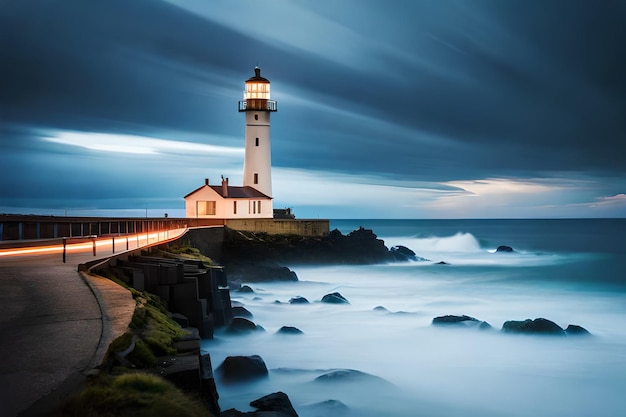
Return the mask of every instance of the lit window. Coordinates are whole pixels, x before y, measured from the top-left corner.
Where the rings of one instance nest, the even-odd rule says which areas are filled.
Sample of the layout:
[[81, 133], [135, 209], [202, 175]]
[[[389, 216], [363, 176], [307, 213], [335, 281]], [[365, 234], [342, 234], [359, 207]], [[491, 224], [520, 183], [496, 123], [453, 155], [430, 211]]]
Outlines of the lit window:
[[216, 213], [216, 202], [214, 201], [197, 201], [197, 213], [199, 216], [206, 215], [215, 215]]

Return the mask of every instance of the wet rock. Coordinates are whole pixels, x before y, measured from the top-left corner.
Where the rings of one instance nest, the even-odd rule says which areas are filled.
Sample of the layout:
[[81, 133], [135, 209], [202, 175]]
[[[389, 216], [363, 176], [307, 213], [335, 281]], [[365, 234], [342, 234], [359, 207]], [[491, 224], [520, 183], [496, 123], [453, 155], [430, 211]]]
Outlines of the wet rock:
[[307, 304], [310, 302], [305, 297], [299, 296], [298, 296], [291, 298], [289, 301], [290, 304]]
[[274, 264], [236, 264], [229, 267], [229, 287], [231, 283], [244, 282], [251, 282], [255, 283], [262, 282], [285, 281], [299, 281], [296, 273], [287, 267]]
[[390, 252], [393, 257], [398, 261], [408, 261], [410, 260], [415, 261], [419, 260], [414, 251], [405, 246], [397, 245], [390, 248]]
[[502, 329], [503, 332], [511, 333], [532, 334], [563, 336], [566, 334], [563, 329], [555, 323], [544, 318], [537, 318], [533, 320], [529, 319], [522, 321], [507, 321], [503, 324]]
[[261, 378], [268, 376], [269, 373], [265, 363], [261, 357], [257, 355], [250, 356], [228, 356], [216, 370], [216, 375], [221, 378], [224, 382], [229, 383], [245, 382]]
[[373, 375], [356, 370], [350, 369], [339, 369], [330, 371], [319, 376], [313, 381], [316, 383], [330, 384], [363, 383], [370, 384], [381, 387], [392, 387], [393, 385], [384, 379]]
[[376, 311], [385, 312], [389, 313], [389, 310], [382, 306], [377, 306], [372, 310]]
[[438, 262], [434, 265], [448, 265], [450, 264], [444, 261], [439, 261], [441, 262]]
[[349, 301], [339, 293], [338, 292], [334, 292], [334, 293], [324, 295], [324, 296], [321, 301], [325, 303], [340, 304], [349, 304]]
[[304, 334], [303, 333], [300, 329], [292, 326], [282, 326], [277, 332], [277, 334], [294, 335]]
[[[262, 412], [275, 412], [280, 414], [277, 415], [288, 417], [298, 417], [297, 413], [293, 407], [291, 402], [286, 394], [282, 392], [277, 392], [265, 396], [251, 402], [250, 405], [251, 406]], [[268, 414], [263, 413], [264, 416]]]
[[244, 307], [242, 306], [234, 306], [236, 307], [232, 307], [232, 316], [235, 317], [241, 317], [250, 319], [254, 317], [252, 313]]
[[490, 324], [484, 321], [481, 321], [473, 317], [465, 315], [457, 316], [459, 315], [446, 315], [433, 318], [432, 325], [439, 326], [455, 326], [472, 327], [476, 327], [482, 330], [486, 330], [492, 328]]
[[590, 336], [591, 334], [589, 331], [582, 327], [583, 326], [569, 324], [565, 331], [568, 336]]
[[350, 412], [349, 407], [339, 400], [330, 399], [328, 400], [316, 403], [304, 405], [305, 406], [300, 407], [300, 410], [306, 412], [307, 415], [318, 416], [325, 416], [340, 417], [347, 416]]
[[496, 252], [506, 252], [511, 253], [509, 252], [514, 252], [514, 250], [512, 247], [504, 245], [500, 245], [496, 250]]
[[255, 323], [248, 319], [243, 317], [234, 317], [231, 321], [226, 330], [227, 332], [239, 334], [252, 332], [261, 330]]
[[242, 285], [239, 289], [239, 292], [246, 293], [254, 293], [254, 291], [250, 286], [246, 285]]

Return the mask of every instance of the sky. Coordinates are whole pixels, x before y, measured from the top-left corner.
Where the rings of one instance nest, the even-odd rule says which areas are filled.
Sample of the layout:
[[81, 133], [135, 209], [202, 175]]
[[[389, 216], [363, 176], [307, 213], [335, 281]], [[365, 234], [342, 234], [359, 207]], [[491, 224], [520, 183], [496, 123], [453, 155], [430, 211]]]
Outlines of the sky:
[[203, 184], [206, 177], [215, 185], [223, 174], [234, 185], [242, 184], [245, 119], [236, 108], [256, 64], [272, 85], [272, 98], [278, 102], [278, 111], [271, 115], [272, 168], [274, 208], [291, 207], [298, 218], [511, 218], [626, 217], [626, 2], [615, 0], [342, 0], [271, 0], [121, 0], [97, 1], [69, 0], [0, 0], [0, 212], [66, 215], [184, 216], [184, 196]]

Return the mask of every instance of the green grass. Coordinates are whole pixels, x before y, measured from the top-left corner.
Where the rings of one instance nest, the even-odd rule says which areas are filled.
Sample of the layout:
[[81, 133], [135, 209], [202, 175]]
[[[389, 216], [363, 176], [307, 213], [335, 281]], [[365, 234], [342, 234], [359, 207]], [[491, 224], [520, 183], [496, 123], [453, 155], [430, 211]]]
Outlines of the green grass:
[[98, 377], [88, 383], [84, 390], [67, 401], [61, 411], [61, 417], [201, 417], [211, 416], [200, 400], [185, 394], [168, 381], [158, 376], [144, 373], [128, 373], [116, 376], [105, 375]]
[[[98, 272], [103, 276], [128, 289], [136, 303], [135, 309], [129, 326], [126, 333], [114, 340], [109, 346], [105, 361], [107, 365], [99, 376], [89, 381], [84, 389], [64, 404], [61, 415], [65, 417], [143, 417], [153, 416], [168, 417], [179, 417], [212, 416], [202, 402], [195, 397], [185, 394], [168, 381], [154, 374], [139, 371], [156, 367], [159, 361], [158, 356], [175, 355], [174, 342], [188, 333], [169, 317], [169, 311], [161, 298], [151, 293], [139, 291], [129, 286], [124, 277], [124, 271], [115, 267]], [[173, 254], [168, 256], [202, 260], [206, 264], [213, 264], [210, 259], [201, 255], [198, 251], [183, 247], [178, 254]], [[135, 341], [134, 349], [120, 361], [116, 354], [126, 351]]]

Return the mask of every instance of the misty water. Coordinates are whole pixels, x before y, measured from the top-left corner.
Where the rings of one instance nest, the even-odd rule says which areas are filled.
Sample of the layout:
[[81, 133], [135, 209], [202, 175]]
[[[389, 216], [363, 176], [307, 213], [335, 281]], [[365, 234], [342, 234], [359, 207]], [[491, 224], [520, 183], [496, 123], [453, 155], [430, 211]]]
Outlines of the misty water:
[[[331, 227], [346, 233], [360, 226], [373, 229], [388, 247], [402, 243], [429, 261], [363, 266], [289, 266], [298, 273], [299, 282], [251, 283], [254, 293], [231, 292], [231, 296], [254, 314], [253, 320], [266, 331], [240, 337], [217, 332], [214, 340], [203, 340], [203, 349], [211, 354], [214, 369], [229, 355], [261, 355], [270, 371], [269, 377], [253, 383], [228, 385], [218, 382], [221, 409], [252, 410], [247, 403], [268, 393], [282, 391], [288, 394], [299, 416], [592, 416], [626, 416], [626, 269], [624, 265], [626, 224], [625, 220], [357, 221], [331, 221]], [[569, 324], [579, 324], [591, 332], [593, 337], [556, 337], [503, 334], [500, 330], [504, 321], [544, 317], [565, 328]], [[488, 322], [494, 329], [432, 327], [432, 318], [448, 314], [465, 314]], [[350, 381], [315, 381], [319, 376], [336, 369], [352, 369], [368, 374]], [[322, 296], [332, 292], [340, 292], [351, 304], [341, 305], [320, 303]], [[301, 328], [303, 335], [277, 335], [276, 330], [285, 325]], [[305, 296], [311, 304], [288, 304], [290, 297]], [[515, 253], [493, 253], [502, 244], [514, 247]], [[335, 403], [315, 404], [334, 399], [348, 406], [348, 412]]]

